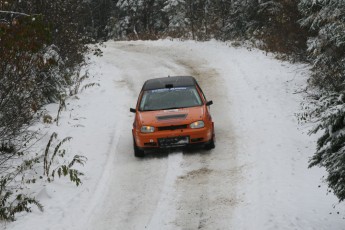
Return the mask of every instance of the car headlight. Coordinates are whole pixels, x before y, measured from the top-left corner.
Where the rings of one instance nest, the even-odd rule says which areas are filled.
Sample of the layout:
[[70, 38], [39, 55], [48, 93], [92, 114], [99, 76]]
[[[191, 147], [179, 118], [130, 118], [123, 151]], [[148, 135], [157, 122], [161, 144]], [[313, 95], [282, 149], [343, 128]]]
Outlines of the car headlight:
[[141, 128], [141, 132], [144, 133], [151, 133], [155, 131], [153, 130], [155, 130], [153, 126], [142, 126]]
[[192, 123], [191, 122], [190, 127], [193, 129], [203, 128], [205, 126], [203, 121], [197, 121]]

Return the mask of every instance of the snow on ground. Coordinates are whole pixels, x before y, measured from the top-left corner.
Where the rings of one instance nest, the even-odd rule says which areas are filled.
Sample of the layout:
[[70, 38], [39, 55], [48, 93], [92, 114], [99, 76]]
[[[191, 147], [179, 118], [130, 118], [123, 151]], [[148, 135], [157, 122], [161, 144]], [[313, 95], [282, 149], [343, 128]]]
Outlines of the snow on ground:
[[[279, 61], [261, 51], [232, 47], [228, 44], [214, 41], [209, 42], [177, 41], [106, 42], [103, 57], [92, 57], [89, 71], [92, 78], [88, 81], [99, 83], [100, 87], [93, 87], [68, 100], [67, 111], [63, 112], [59, 126], [53, 125], [45, 127], [47, 132], [57, 131], [60, 137], [73, 136], [72, 140], [66, 147], [71, 154], [83, 154], [89, 159], [82, 169], [85, 173], [82, 186], [76, 188], [70, 183], [58, 179], [39, 190], [37, 195], [46, 209], [43, 214], [36, 210], [32, 213], [19, 216], [16, 222], [5, 225], [7, 229], [171, 229], [345, 229], [343, 204], [332, 207], [338, 202], [332, 194], [326, 195], [327, 189], [321, 181], [323, 170], [317, 168], [307, 169], [308, 161], [314, 150], [315, 138], [307, 135], [308, 128], [299, 126], [294, 115], [299, 109], [301, 95], [294, 92], [304, 86], [308, 72], [306, 66]], [[134, 107], [141, 87], [145, 80], [170, 75], [192, 75], [196, 77], [209, 100], [213, 100], [212, 113], [216, 126], [216, 148], [209, 152], [202, 150], [183, 150], [150, 155], [141, 160], [133, 157], [131, 130], [133, 115], [129, 113], [129, 107]], [[49, 104], [48, 109], [52, 115], [56, 114], [56, 106]]]

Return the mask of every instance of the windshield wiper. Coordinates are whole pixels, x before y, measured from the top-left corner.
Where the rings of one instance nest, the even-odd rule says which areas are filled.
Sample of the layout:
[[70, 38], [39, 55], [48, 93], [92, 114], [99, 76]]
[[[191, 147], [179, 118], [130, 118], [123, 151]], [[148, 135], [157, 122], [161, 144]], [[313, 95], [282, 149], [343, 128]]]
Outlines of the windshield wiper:
[[166, 108], [162, 108], [154, 109], [150, 109], [140, 110], [141, 112], [152, 111], [165, 110], [169, 110], [178, 109], [189, 108], [187, 107], [170, 107]]
[[186, 107], [167, 107], [169, 108], [164, 108], [161, 110], [169, 110], [178, 109], [182, 109]]
[[148, 109], [146, 110], [141, 110], [141, 112], [152, 111], [156, 111], [160, 109]]

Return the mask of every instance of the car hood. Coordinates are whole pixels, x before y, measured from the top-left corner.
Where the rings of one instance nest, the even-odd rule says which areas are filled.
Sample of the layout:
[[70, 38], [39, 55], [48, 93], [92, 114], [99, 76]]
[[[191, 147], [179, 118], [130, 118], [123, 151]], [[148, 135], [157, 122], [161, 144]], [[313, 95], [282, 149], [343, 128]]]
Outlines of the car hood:
[[166, 125], [181, 124], [187, 124], [200, 120], [202, 120], [205, 114], [205, 110], [204, 106], [200, 106], [196, 107], [184, 108], [179, 109], [163, 110], [153, 111], [139, 112], [138, 116], [141, 123], [141, 125], [162, 126]]

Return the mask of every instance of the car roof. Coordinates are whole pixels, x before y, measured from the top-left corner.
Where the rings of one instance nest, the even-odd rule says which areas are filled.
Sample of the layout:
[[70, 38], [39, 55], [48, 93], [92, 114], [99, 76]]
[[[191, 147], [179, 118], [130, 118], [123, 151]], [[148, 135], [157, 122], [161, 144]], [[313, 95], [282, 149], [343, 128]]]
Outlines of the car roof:
[[151, 79], [146, 81], [143, 86], [142, 90], [150, 90], [166, 88], [186, 87], [187, 86], [194, 86], [197, 84], [195, 78], [191, 76], [170, 76], [168, 77]]

